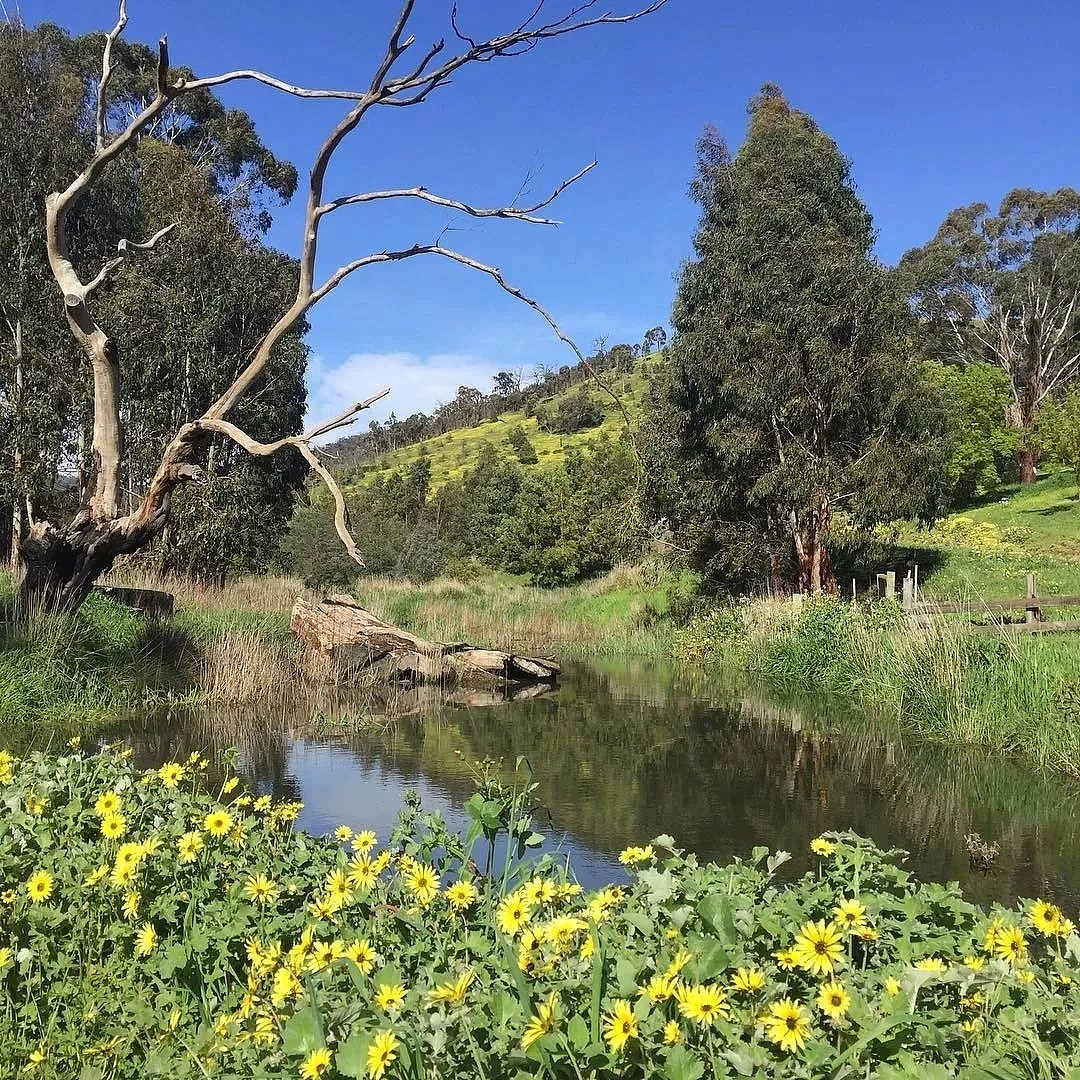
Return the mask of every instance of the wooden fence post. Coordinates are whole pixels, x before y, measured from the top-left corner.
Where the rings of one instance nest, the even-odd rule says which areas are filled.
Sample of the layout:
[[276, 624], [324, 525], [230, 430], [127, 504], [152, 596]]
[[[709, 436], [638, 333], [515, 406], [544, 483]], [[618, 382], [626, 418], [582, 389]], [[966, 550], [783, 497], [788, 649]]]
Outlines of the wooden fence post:
[[889, 572], [877, 574], [877, 585], [879, 595], [885, 598], [893, 598], [895, 595], [895, 582], [896, 576], [894, 571], [887, 571]]
[[910, 614], [914, 608], [914, 581], [912, 576], [909, 574], [903, 578], [902, 585], [902, 605], [904, 610]]
[[[1035, 574], [1029, 572], [1026, 576], [1026, 599], [1033, 600], [1037, 598], [1037, 592]], [[1025, 624], [1029, 626], [1033, 625], [1040, 621], [1041, 610], [1036, 606], [1030, 606], [1026, 609], [1025, 620]]]

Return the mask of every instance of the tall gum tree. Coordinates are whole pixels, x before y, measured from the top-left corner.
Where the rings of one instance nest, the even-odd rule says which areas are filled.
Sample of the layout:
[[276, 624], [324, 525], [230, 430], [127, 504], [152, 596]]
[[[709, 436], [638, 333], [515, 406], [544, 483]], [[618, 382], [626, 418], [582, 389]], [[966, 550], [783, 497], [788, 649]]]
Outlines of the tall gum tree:
[[1004, 197], [995, 215], [985, 202], [952, 210], [929, 243], [906, 253], [899, 267], [938, 359], [962, 363], [989, 362], [998, 365], [1007, 377], [1011, 398], [1006, 414], [1007, 423], [1021, 433], [1019, 469], [1021, 482], [1034, 482], [1041, 453], [1038, 435], [1039, 411], [1063, 392], [1080, 371], [1080, 192], [1064, 187], [1051, 193], [1017, 188]]
[[[115, 50], [127, 23], [127, 0], [120, 0], [117, 22], [104, 39], [92, 154], [67, 186], [48, 195], [45, 208], [46, 242], [50, 270], [60, 292], [70, 333], [88, 361], [92, 386], [92, 477], [83, 505], [68, 523], [36, 522], [20, 545], [23, 564], [19, 603], [57, 610], [74, 610], [118, 556], [139, 550], [159, 534], [167, 522], [174, 490], [201, 477], [199, 450], [211, 435], [225, 435], [251, 454], [264, 458], [293, 447], [328, 487], [335, 502], [335, 527], [348, 552], [361, 566], [364, 562], [350, 534], [345, 499], [312, 444], [316, 438], [354, 422], [358, 414], [389, 392], [381, 390], [299, 435], [258, 442], [228, 418], [237, 404], [264, 374], [276, 346], [339, 284], [360, 269], [430, 254], [478, 272], [537, 312], [587, 367], [586, 359], [537, 301], [509, 283], [500, 271], [438, 241], [363, 254], [319, 278], [316, 265], [321, 230], [328, 217], [372, 201], [419, 199], [472, 217], [512, 219], [548, 226], [556, 222], [538, 214], [595, 165], [591, 162], [536, 206], [483, 208], [420, 186], [326, 197], [325, 178], [335, 152], [373, 110], [418, 106], [469, 65], [518, 56], [549, 40], [594, 27], [630, 23], [662, 8], [667, 0], [657, 0], [629, 13], [597, 12], [595, 0], [584, 0], [555, 14], [540, 0], [524, 20], [492, 38], [472, 37], [462, 29], [455, 6], [449, 16], [455, 47], [448, 49], [444, 38], [421, 50], [408, 30], [417, 0], [405, 0], [387, 36], [385, 50], [366, 85], [356, 90], [306, 88], [249, 68], [198, 79], [189, 69], [172, 69], [166, 38], [160, 40], [151, 93], [118, 133], [110, 133], [109, 86], [116, 73]], [[171, 108], [185, 96], [246, 80], [297, 98], [341, 101], [346, 110], [318, 148], [309, 172], [295, 297], [258, 344], [232, 384], [196, 419], [182, 424], [169, 442], [136, 506], [124, 513], [122, 493], [123, 447], [117, 343], [95, 317], [94, 298], [132, 258], [148, 258], [177, 229], [177, 221], [165, 221], [145, 240], [118, 239], [116, 254], [91, 276], [79, 274], [68, 245], [71, 216], [112, 166], [136, 144], [139, 136], [166, 121]]]
[[671, 372], [648, 421], [648, 493], [652, 504], [716, 581], [738, 586], [767, 578], [773, 589], [829, 590], [834, 583], [827, 540], [837, 511], [858, 526], [926, 511], [934, 486], [934, 420], [923, 383], [904, 348], [911, 316], [872, 255], [873, 231], [870, 215], [854, 191], [847, 160], [807, 115], [791, 107], [777, 88], [767, 85], [751, 103], [748, 137], [732, 159], [719, 135], [709, 128], [699, 145], [698, 171], [690, 192], [703, 208], [692, 257], [682, 269], [675, 306]]

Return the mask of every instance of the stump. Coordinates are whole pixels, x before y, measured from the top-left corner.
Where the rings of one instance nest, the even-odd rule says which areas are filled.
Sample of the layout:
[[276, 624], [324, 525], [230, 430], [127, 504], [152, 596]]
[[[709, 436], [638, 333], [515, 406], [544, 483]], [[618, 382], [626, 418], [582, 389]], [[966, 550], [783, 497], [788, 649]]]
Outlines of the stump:
[[292, 631], [310, 651], [335, 661], [348, 674], [366, 673], [390, 680], [417, 683], [440, 682], [483, 689], [494, 685], [555, 683], [560, 671], [559, 664], [548, 658], [533, 657], [474, 647], [466, 643], [442, 643], [425, 640], [380, 619], [347, 595], [333, 595], [316, 604], [299, 598], [294, 605], [291, 617]]

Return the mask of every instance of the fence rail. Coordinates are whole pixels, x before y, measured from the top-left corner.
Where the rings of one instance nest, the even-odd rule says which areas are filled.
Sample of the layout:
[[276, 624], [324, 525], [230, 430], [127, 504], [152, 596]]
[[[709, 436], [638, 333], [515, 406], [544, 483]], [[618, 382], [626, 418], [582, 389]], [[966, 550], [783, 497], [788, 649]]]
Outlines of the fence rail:
[[[982, 600], [971, 603], [925, 601], [918, 599], [919, 583], [917, 565], [900, 583], [903, 606], [913, 624], [927, 626], [934, 616], [953, 614], [974, 616], [989, 615], [992, 621], [988, 624], [972, 625], [972, 631], [983, 633], [1032, 633], [1037, 634], [1080, 631], [1080, 620], [1064, 621], [1048, 621], [1043, 618], [1043, 610], [1073, 608], [1080, 608], [1080, 595], [1050, 596], [1039, 597], [1035, 575], [1030, 572], [1026, 577], [1026, 595], [1022, 598], [986, 601]], [[893, 597], [896, 593], [896, 575], [892, 571], [877, 575], [878, 589], [883, 596]], [[999, 617], [1013, 612], [1025, 612], [1024, 623], [1008, 622]]]

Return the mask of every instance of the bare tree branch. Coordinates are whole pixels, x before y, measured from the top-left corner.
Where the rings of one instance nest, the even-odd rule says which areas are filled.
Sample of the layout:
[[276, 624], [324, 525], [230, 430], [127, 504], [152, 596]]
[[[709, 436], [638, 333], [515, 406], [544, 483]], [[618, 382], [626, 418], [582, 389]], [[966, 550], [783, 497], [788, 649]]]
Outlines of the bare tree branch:
[[554, 219], [535, 217], [535, 213], [551, 204], [570, 186], [594, 168], [598, 164], [594, 160], [573, 176], [562, 182], [548, 198], [530, 207], [518, 208], [511, 206], [496, 208], [478, 208], [460, 201], [433, 194], [426, 187], [370, 192], [338, 198], [317, 208], [316, 215], [320, 217], [342, 207], [374, 201], [398, 198], [415, 198], [460, 211], [476, 218], [497, 218], [514, 219], [542, 225], [557, 225], [561, 223]]
[[295, 447], [302, 454], [312, 470], [318, 475], [333, 497], [335, 505], [335, 528], [348, 553], [362, 568], [365, 564], [350, 531], [348, 509], [343, 495], [335, 479], [310, 446], [310, 440], [354, 422], [359, 414], [391, 392], [386, 388], [366, 399], [353, 405], [336, 417], [317, 425], [302, 435], [284, 437], [271, 443], [262, 443], [253, 439], [236, 425], [222, 419], [203, 418], [195, 422], [197, 428], [227, 436], [253, 456], [268, 457], [286, 447]]
[[400, 261], [422, 255], [436, 255], [487, 275], [502, 289], [531, 308], [541, 316], [559, 339], [570, 348], [581, 365], [615, 404], [623, 418], [628, 432], [632, 430], [632, 423], [624, 404], [617, 394], [608, 387], [577, 345], [561, 328], [552, 315], [536, 300], [506, 280], [499, 269], [480, 262], [462, 253], [438, 244], [418, 245], [405, 249], [373, 253], [339, 267], [311, 296], [309, 308], [334, 290], [346, 278], [360, 269], [368, 266]]
[[87, 298], [122, 266], [127, 262], [132, 252], [153, 250], [160, 240], [178, 226], [178, 222], [173, 222], [155, 233], [147, 242], [133, 242], [122, 238], [118, 243], [118, 255], [105, 264], [94, 278], [84, 286], [83, 299]]
[[126, 0], [120, 0], [119, 5], [118, 20], [112, 31], [107, 34], [102, 59], [102, 73], [98, 88], [96, 108], [96, 147], [99, 151], [104, 148], [107, 135], [106, 127], [107, 89], [113, 73], [112, 56], [112, 48], [126, 26], [128, 20]]

